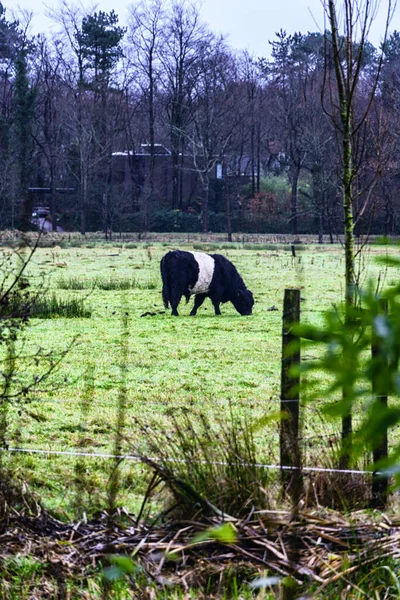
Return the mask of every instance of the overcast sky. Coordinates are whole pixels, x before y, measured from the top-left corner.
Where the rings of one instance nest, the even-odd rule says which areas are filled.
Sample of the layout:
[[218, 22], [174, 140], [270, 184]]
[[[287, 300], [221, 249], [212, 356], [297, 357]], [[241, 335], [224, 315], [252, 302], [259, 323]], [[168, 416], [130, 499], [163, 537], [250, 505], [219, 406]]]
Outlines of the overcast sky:
[[[277, 31], [284, 28], [288, 33], [324, 31], [324, 15], [321, 0], [203, 0], [200, 10], [204, 21], [208, 23], [212, 31], [224, 34], [231, 47], [237, 50], [247, 49], [251, 53], [261, 57], [270, 54], [269, 40], [273, 40]], [[58, 6], [58, 0], [2, 0], [9, 20], [16, 6], [21, 9], [34, 12], [33, 25], [33, 33], [48, 32], [51, 25], [45, 16], [45, 6]], [[113, 8], [118, 15], [121, 25], [125, 25], [127, 20], [128, 7], [135, 3], [130, 0], [100, 0], [94, 4], [89, 0], [83, 0], [82, 5], [88, 12], [93, 6], [108, 13]], [[371, 31], [370, 40], [375, 46], [379, 46], [383, 33], [388, 0], [381, 0], [381, 4]], [[390, 26], [390, 31], [400, 30], [400, 0]], [[340, 6], [342, 0], [338, 0], [336, 5]]]

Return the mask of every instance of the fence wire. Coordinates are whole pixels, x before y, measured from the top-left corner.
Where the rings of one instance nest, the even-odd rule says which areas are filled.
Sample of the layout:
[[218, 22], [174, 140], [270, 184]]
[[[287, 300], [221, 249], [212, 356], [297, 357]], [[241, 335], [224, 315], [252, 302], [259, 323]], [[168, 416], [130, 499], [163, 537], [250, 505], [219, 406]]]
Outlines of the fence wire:
[[[217, 461], [211, 461], [201, 460], [197, 461], [172, 458], [162, 459], [172, 463], [180, 463], [184, 464], [188, 462], [192, 463], [196, 462], [199, 464], [210, 464], [224, 466], [246, 466], [269, 470], [279, 470], [300, 471], [308, 473], [338, 473], [356, 475], [387, 475], [391, 473], [380, 471], [348, 469], [341, 469], [304, 466], [300, 467], [285, 465], [275, 465], [259, 463], [253, 463]], [[20, 453], [25, 453], [41, 455], [50, 455], [75, 457], [84, 457], [115, 460], [129, 460], [144, 463], [144, 458], [139, 455], [122, 454], [118, 455], [110, 453], [97, 453], [78, 451], [66, 451], [18, 448], [1, 449], [1, 452]], [[162, 462], [158, 457], [145, 457], [149, 460], [156, 462]]]

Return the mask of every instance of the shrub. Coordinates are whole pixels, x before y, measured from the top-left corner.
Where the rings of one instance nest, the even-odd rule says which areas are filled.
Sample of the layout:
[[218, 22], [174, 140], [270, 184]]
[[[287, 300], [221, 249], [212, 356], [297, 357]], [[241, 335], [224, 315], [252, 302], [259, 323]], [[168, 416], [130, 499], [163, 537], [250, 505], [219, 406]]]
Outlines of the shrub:
[[208, 217], [209, 224], [208, 228], [210, 232], [221, 233], [226, 232], [227, 228], [227, 222], [226, 215], [221, 213], [215, 213], [210, 211]]
[[201, 231], [201, 222], [196, 214], [188, 213], [178, 210], [157, 209], [151, 216], [150, 221], [150, 230], [157, 232], [187, 232], [192, 233]]

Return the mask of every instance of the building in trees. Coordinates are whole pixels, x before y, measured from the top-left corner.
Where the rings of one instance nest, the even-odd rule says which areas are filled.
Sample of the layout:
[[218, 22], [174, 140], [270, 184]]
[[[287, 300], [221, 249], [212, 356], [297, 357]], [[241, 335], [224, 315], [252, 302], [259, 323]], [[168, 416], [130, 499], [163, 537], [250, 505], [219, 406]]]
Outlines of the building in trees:
[[[112, 181], [114, 186], [121, 186], [121, 191], [125, 197], [131, 197], [133, 210], [140, 210], [142, 199], [150, 185], [150, 178], [152, 175], [154, 182], [153, 208], [160, 206], [171, 208], [173, 204], [173, 188], [172, 184], [173, 170], [171, 159], [171, 151], [162, 144], [154, 144], [154, 151], [153, 156], [148, 144], [142, 144], [139, 152], [129, 151], [119, 151], [113, 152], [113, 176]], [[180, 156], [183, 204], [183, 211], [193, 211], [200, 210], [201, 206], [202, 188], [192, 155], [186, 154]], [[211, 178], [214, 183], [212, 187], [211, 200], [213, 206], [217, 200], [217, 187], [214, 182], [222, 178], [223, 171], [221, 162], [216, 162]]]

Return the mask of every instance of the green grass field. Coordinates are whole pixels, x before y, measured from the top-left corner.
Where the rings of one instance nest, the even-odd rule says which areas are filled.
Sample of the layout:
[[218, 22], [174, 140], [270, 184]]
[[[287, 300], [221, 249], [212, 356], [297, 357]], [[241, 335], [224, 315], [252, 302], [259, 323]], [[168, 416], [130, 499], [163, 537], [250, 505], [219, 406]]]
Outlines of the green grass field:
[[[123, 453], [133, 454], [142, 447], [143, 440], [136, 419], [150, 427], [169, 427], [169, 414], [182, 406], [194, 413], [202, 411], [219, 424], [228, 418], [231, 405], [234, 415], [254, 421], [279, 410], [282, 309], [283, 294], [286, 287], [301, 287], [302, 320], [316, 324], [322, 319], [323, 312], [342, 300], [345, 267], [341, 245], [328, 246], [306, 245], [297, 248], [297, 258], [292, 257], [289, 245], [235, 244], [180, 244], [181, 248], [223, 253], [235, 264], [255, 298], [254, 314], [242, 318], [229, 303], [221, 306], [222, 316], [215, 317], [211, 302], [206, 300], [195, 318], [189, 316], [191, 304], [180, 303], [180, 318], [171, 317], [162, 305], [159, 263], [163, 253], [177, 246], [153, 242], [144, 244], [92, 244], [88, 247], [38, 248], [28, 269], [32, 287], [62, 299], [80, 298], [91, 312], [91, 317], [33, 319], [23, 335], [23, 355], [34, 355], [38, 345], [56, 356], [71, 347], [59, 366], [39, 392], [10, 408], [7, 442], [10, 447], [56, 451], [110, 453], [114, 451], [118, 406], [123, 388], [125, 401]], [[67, 517], [105, 505], [106, 487], [115, 464], [109, 459], [9, 453], [3, 459], [13, 467], [18, 476], [39, 493], [45, 505]], [[316, 439], [305, 447], [306, 463], [325, 451], [324, 437], [337, 430], [339, 424], [325, 422], [319, 410], [324, 398], [320, 398], [311, 411], [308, 407], [304, 413], [304, 436]], [[144, 467], [126, 460], [121, 468], [120, 502], [134, 512], [141, 500], [146, 478]], [[360, 266], [363, 281], [383, 275], [386, 286], [397, 281], [399, 274], [395, 268], [386, 272], [373, 258], [386, 252], [398, 254], [397, 247], [374, 246], [365, 249]], [[275, 417], [258, 433], [259, 461], [268, 463], [278, 459], [278, 422]], [[20, 361], [20, 379], [40, 373], [41, 365], [27, 367]], [[124, 337], [124, 317], [126, 317], [128, 335]]]

